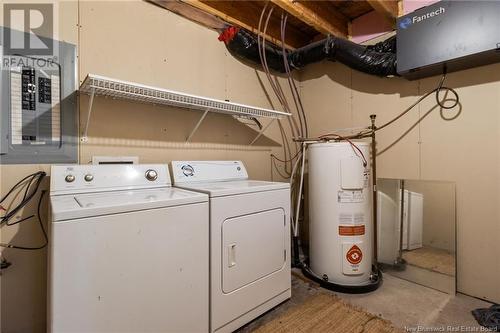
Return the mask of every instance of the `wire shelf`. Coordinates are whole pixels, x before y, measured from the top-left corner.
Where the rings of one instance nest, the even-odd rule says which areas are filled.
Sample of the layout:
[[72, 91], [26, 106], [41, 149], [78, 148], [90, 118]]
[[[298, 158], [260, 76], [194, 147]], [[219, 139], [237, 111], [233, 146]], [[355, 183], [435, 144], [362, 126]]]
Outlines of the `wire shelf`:
[[204, 111], [249, 117], [257, 117], [280, 118], [290, 116], [289, 113], [256, 107], [192, 95], [165, 89], [143, 85], [131, 82], [127, 82], [105, 77], [92, 74], [88, 74], [80, 87], [80, 91], [86, 94], [100, 96], [104, 96], [144, 103], [171, 106]]

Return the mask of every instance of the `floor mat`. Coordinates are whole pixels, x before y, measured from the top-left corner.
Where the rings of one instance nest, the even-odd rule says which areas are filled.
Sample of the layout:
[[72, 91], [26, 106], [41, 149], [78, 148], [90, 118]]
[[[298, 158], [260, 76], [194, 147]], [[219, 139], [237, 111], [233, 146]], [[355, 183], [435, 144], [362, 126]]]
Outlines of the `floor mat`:
[[346, 333], [350, 332], [385, 333], [400, 332], [387, 321], [364, 311], [355, 308], [343, 302], [336, 296], [324, 293], [320, 293], [310, 297], [303, 303], [290, 309], [280, 316], [255, 329], [253, 332], [264, 333], [285, 333], [298, 332]]

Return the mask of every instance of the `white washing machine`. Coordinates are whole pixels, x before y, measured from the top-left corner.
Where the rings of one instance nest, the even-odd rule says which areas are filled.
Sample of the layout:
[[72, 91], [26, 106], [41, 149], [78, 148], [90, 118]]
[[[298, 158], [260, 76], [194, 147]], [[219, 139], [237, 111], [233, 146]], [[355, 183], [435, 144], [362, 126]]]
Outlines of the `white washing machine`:
[[290, 189], [288, 183], [283, 183], [248, 180], [248, 174], [242, 162], [238, 161], [172, 161], [172, 171], [174, 186], [209, 194], [210, 200], [210, 289], [211, 293], [210, 304], [210, 332], [231, 332], [291, 297], [290, 246]]
[[207, 332], [209, 328], [209, 262], [208, 195], [172, 188], [167, 165], [73, 165], [69, 166], [53, 166], [51, 172], [51, 220], [50, 227], [48, 332]]

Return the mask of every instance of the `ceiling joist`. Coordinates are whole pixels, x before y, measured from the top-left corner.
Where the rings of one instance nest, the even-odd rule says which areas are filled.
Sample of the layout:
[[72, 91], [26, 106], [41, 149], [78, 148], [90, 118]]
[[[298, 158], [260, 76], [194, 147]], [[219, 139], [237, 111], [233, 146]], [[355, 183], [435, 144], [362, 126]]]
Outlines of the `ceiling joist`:
[[196, 22], [220, 32], [230, 24], [247, 30], [255, 34], [259, 34], [259, 20], [263, 24], [260, 17], [265, 9], [264, 21], [268, 22], [264, 39], [276, 45], [281, 46], [281, 22], [284, 12], [288, 13], [286, 29], [285, 47], [292, 50], [296, 49], [331, 35], [348, 39], [351, 34], [350, 29], [354, 20], [368, 13], [378, 12], [394, 25], [396, 19], [402, 12], [402, 0], [145, 0], [156, 4]]
[[177, 14], [211, 29], [216, 30], [220, 30], [224, 29], [225, 25], [224, 21], [202, 10], [189, 5], [185, 3], [179, 1], [165, 0], [147, 0], [150, 2], [166, 9]]
[[271, 2], [280, 7], [287, 12], [303, 22], [311, 26], [321, 33], [326, 35], [330, 34], [339, 37], [347, 37], [347, 27], [348, 19], [341, 14], [332, 10], [328, 10], [327, 3], [308, 1], [280, 0], [271, 0]]
[[[258, 18], [261, 13], [254, 10], [242, 10], [241, 6], [245, 4], [248, 5], [252, 5], [252, 2], [241, 2], [237, 8], [232, 1], [219, 1], [215, 0], [211, 1], [189, 0], [182, 0], [182, 2], [204, 11], [221, 19], [230, 24], [243, 28], [256, 34], [258, 34]], [[277, 45], [281, 45], [281, 39], [279, 27], [279, 23], [271, 22], [266, 34], [264, 37], [269, 41]], [[301, 36], [299, 32], [289, 35], [285, 43], [285, 47], [292, 49], [299, 47], [307, 42], [307, 36]]]
[[376, 11], [382, 15], [387, 19], [394, 25], [396, 18], [400, 17], [400, 10], [399, 1], [395, 0], [366, 0], [372, 7]]

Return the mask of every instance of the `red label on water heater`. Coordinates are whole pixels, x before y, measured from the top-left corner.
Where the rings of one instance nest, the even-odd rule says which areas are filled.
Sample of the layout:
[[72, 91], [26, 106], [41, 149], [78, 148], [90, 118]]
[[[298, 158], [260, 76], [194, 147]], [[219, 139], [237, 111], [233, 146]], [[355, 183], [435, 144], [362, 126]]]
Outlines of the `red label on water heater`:
[[365, 234], [365, 227], [364, 225], [361, 225], [357, 226], [339, 226], [339, 235], [342, 236], [360, 236]]
[[349, 249], [349, 250], [346, 255], [346, 258], [349, 263], [355, 265], [359, 264], [362, 260], [363, 255], [361, 250], [358, 246], [354, 245]]

